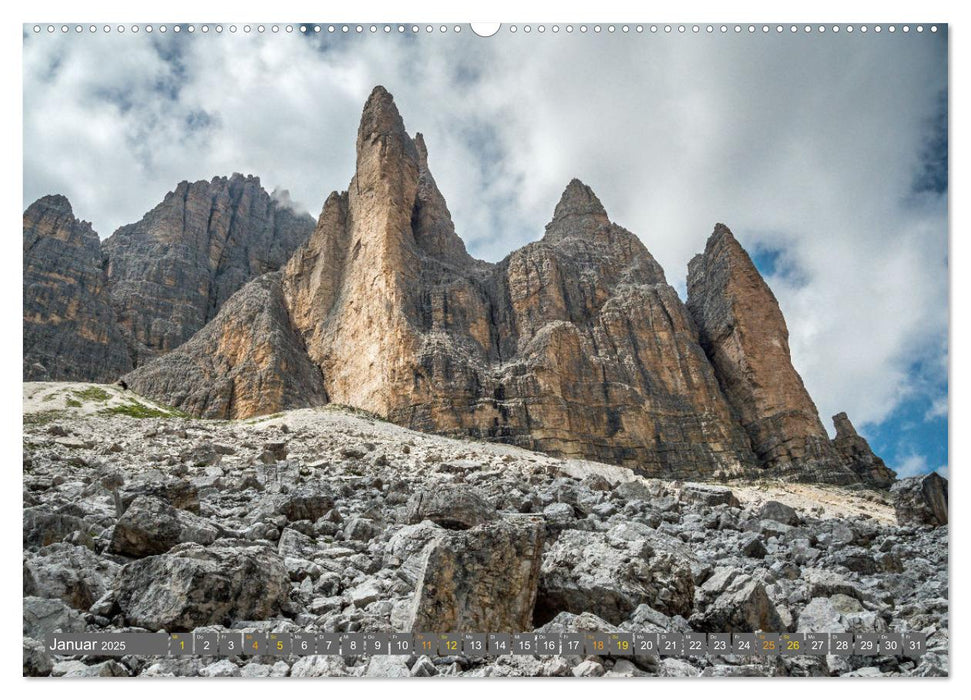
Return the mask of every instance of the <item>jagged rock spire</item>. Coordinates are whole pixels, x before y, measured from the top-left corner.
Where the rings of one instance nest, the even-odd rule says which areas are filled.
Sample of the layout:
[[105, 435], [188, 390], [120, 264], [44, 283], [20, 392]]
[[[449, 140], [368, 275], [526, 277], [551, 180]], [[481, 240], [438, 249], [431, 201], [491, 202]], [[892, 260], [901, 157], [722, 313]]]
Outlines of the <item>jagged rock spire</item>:
[[751, 440], [753, 449], [764, 467], [775, 469], [781, 475], [794, 474], [831, 481], [856, 481], [855, 475], [842, 465], [820, 421], [816, 407], [791, 361], [786, 323], [775, 297], [749, 257], [727, 226], [719, 222], [707, 242], [704, 253], [695, 257], [689, 264], [687, 305], [699, 329], [701, 342], [715, 370], [726, 397], [737, 413]]
[[890, 488], [896, 479], [896, 473], [887, 467], [882, 459], [875, 455], [866, 439], [859, 435], [845, 412], [837, 413], [832, 419], [836, 430], [836, 436], [832, 444], [845, 464], [857, 474], [864, 483], [879, 488]]
[[566, 187], [554, 211], [553, 219], [547, 224], [544, 240], [554, 242], [569, 237], [591, 237], [610, 224], [606, 211], [599, 199], [589, 186], [574, 177]]

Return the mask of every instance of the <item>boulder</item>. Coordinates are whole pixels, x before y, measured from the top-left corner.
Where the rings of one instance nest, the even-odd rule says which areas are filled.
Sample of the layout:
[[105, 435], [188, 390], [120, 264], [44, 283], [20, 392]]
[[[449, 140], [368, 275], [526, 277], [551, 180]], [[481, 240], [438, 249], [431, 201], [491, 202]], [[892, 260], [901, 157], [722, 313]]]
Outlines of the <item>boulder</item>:
[[45, 506], [37, 506], [23, 509], [23, 549], [36, 549], [72, 538], [79, 538], [87, 544], [92, 544], [93, 526], [82, 518], [67, 514], [52, 512]]
[[205, 625], [228, 624], [236, 620], [264, 620], [278, 614], [287, 600], [290, 586], [287, 570], [283, 561], [271, 547], [243, 541], [223, 539], [208, 547], [192, 543], [178, 545], [167, 553], [138, 560], [124, 566], [116, 579], [115, 592], [118, 605], [129, 624], [153, 630], [182, 631]]
[[25, 596], [23, 600], [23, 636], [39, 640], [46, 640], [47, 635], [55, 631], [67, 633], [78, 633], [86, 631], [86, 623], [80, 613], [70, 607], [60, 599]]
[[764, 576], [752, 575], [730, 567], [719, 567], [699, 589], [699, 613], [692, 617], [692, 626], [699, 631], [718, 632], [752, 632], [756, 631], [775, 632], [786, 631], [787, 627], [775, 605], [768, 595], [764, 582]]
[[891, 489], [898, 525], [921, 525], [940, 526], [948, 524], [948, 481], [936, 473], [907, 478], [897, 482]]
[[407, 506], [407, 522], [412, 525], [425, 520], [430, 520], [443, 528], [455, 530], [464, 530], [493, 521], [497, 518], [496, 508], [474, 489], [463, 485], [451, 485], [433, 489], [424, 489], [412, 495]]
[[799, 518], [797, 512], [791, 507], [777, 501], [768, 501], [761, 507], [758, 517], [762, 520], [770, 520], [787, 525], [797, 525]]
[[212, 523], [189, 512], [175, 508], [168, 503], [152, 496], [139, 496], [134, 500], [115, 525], [108, 549], [112, 553], [135, 557], [141, 557], [164, 553], [179, 543], [193, 542], [201, 544], [210, 544], [218, 538], [219, 531]]
[[23, 595], [50, 598], [58, 598], [73, 608], [85, 611], [109, 590], [115, 575], [120, 567], [109, 559], [97, 555], [86, 547], [61, 542], [40, 549], [36, 554], [25, 553], [23, 565]]
[[537, 607], [536, 620], [541, 623], [553, 618], [560, 611], [576, 613], [590, 612], [614, 624], [622, 623], [642, 602], [669, 615], [689, 615], [692, 608], [694, 585], [690, 564], [692, 557], [682, 543], [636, 523], [618, 525], [607, 533], [565, 530], [544, 556]]
[[478, 632], [521, 632], [532, 628], [532, 617], [540, 571], [545, 530], [542, 520], [526, 516], [514, 516], [466, 530], [448, 531], [443, 537], [433, 540], [425, 552], [422, 570], [408, 620], [408, 630], [444, 632], [474, 630]]
[[52, 670], [53, 664], [44, 642], [25, 636], [23, 639], [23, 676], [28, 677], [49, 676]]
[[128, 483], [120, 491], [121, 500], [123, 508], [127, 509], [138, 496], [151, 496], [162, 500], [168, 503], [173, 507], [199, 514], [200, 507], [198, 490], [196, 486], [187, 480], [175, 477], [164, 477], [160, 479], [142, 480]]

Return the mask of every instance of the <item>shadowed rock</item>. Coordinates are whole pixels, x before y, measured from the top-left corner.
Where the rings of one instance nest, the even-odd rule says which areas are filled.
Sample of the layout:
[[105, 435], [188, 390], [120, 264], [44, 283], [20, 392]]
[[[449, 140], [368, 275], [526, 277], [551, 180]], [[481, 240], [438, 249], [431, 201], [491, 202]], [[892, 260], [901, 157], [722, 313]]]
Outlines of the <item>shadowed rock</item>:
[[276, 197], [262, 189], [259, 178], [236, 173], [229, 177], [215, 177], [210, 181], [182, 182], [138, 222], [120, 228], [103, 243], [113, 307], [120, 327], [131, 344], [136, 366], [179, 346], [215, 317], [222, 305], [249, 280], [282, 267], [296, 248], [307, 240], [314, 226], [310, 215], [294, 212], [284, 196]]
[[902, 525], [925, 525], [940, 526], [948, 524], [948, 481], [935, 473], [908, 478], [897, 482], [891, 489], [898, 523]]
[[689, 265], [687, 306], [699, 329], [701, 343], [714, 368], [724, 393], [750, 438], [752, 447], [762, 466], [779, 475], [792, 475], [805, 480], [848, 484], [859, 480], [854, 472], [842, 464], [819, 418], [817, 410], [790, 358], [787, 327], [777, 301], [750, 258], [726, 226], [717, 224], [706, 245], [704, 253], [693, 258]]
[[859, 435], [845, 412], [833, 416], [833, 422], [836, 429], [836, 436], [833, 441], [833, 445], [843, 462], [853, 470], [865, 484], [879, 488], [889, 489], [896, 479], [896, 473], [885, 465], [884, 461], [873, 453], [867, 441]]
[[111, 303], [107, 277], [103, 269], [99, 238], [88, 223], [75, 218], [70, 204], [64, 196], [44, 196], [29, 206], [23, 217], [23, 381], [78, 380], [112, 382], [133, 367], [124, 338], [116, 322]]

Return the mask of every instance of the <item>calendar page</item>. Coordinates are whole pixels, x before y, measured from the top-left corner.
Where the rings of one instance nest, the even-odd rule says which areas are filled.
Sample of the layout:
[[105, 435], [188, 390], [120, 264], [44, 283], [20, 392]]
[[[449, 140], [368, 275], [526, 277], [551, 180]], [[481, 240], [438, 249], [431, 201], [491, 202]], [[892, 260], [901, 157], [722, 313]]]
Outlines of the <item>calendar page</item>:
[[59, 677], [425, 678], [919, 677], [949, 676], [948, 523], [948, 24], [942, 23], [121, 23], [23, 24], [23, 675]]

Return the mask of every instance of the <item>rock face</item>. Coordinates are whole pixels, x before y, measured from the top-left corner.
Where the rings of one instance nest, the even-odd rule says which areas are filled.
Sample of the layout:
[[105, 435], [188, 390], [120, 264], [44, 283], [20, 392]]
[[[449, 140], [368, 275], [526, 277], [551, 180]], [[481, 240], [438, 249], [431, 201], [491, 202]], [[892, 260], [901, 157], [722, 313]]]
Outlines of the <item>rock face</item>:
[[149, 359], [178, 347], [216, 316], [223, 304], [250, 279], [281, 268], [296, 248], [305, 241], [314, 227], [311, 216], [294, 213], [287, 204], [265, 192], [258, 177], [236, 175], [214, 178], [210, 181], [182, 182], [138, 222], [122, 227], [103, 243], [112, 300], [119, 324], [131, 344], [136, 367]]
[[[366, 103], [358, 130], [356, 171], [347, 191], [329, 195], [312, 235], [279, 271], [256, 278], [222, 304], [231, 287], [280, 259], [265, 250], [266, 241], [296, 241], [256, 182], [238, 178], [182, 186], [139, 224], [121, 229], [106, 245], [118, 320], [136, 344], [136, 358], [171, 351], [124, 377], [131, 388], [199, 417], [244, 418], [328, 402], [356, 407], [416, 430], [500, 441], [556, 455], [610, 462], [659, 478], [706, 479], [756, 475], [760, 467], [778, 478], [858, 484], [857, 468], [873, 483], [886, 475], [858, 441], [831, 443], [789, 355], [786, 325], [774, 296], [730, 231], [720, 224], [689, 269], [687, 307], [666, 280], [663, 271], [636, 235], [612, 222], [592, 189], [575, 179], [568, 184], [542, 237], [495, 264], [474, 260], [466, 251], [430, 170], [424, 138], [409, 136], [389, 92], [377, 86]], [[171, 284], [192, 294], [157, 293], [164, 320], [152, 319], [142, 302]], [[209, 324], [180, 346], [186, 335], [210, 318]]]
[[[311, 361], [320, 368], [327, 400], [365, 409], [414, 429], [499, 440], [556, 454], [605, 460], [657, 475], [701, 476], [742, 474], [756, 465], [748, 437], [735, 420], [701, 345], [691, 317], [652, 256], [635, 235], [610, 222], [598, 198], [576, 179], [568, 185], [542, 240], [525, 247], [494, 266], [468, 256], [428, 167], [428, 153], [421, 135], [411, 139], [389, 93], [376, 87], [365, 107], [357, 138], [357, 169], [348, 191], [328, 196], [314, 233], [286, 265], [281, 284], [290, 321], [302, 338]], [[292, 406], [280, 397], [227, 407], [216, 388], [220, 375], [199, 376], [189, 402], [180, 373], [151, 367], [158, 380], [137, 383], [138, 389], [198, 415], [250, 416]], [[259, 343], [252, 333], [238, 341], [241, 355]], [[210, 348], [185, 346], [191, 357]]]
[[23, 216], [23, 380], [79, 380], [112, 381], [132, 367], [124, 337], [115, 323], [106, 274], [102, 266], [99, 238], [88, 223], [75, 218], [70, 204], [64, 196], [54, 195], [41, 198], [28, 207]]
[[848, 465], [860, 478], [864, 483], [875, 487], [887, 489], [891, 487], [896, 479], [896, 473], [887, 467], [881, 458], [873, 453], [867, 441], [857, 433], [853, 425], [844, 411], [833, 417], [833, 422], [836, 429], [836, 436], [832, 443], [844, 464]]
[[249, 280], [280, 268], [313, 231], [312, 217], [293, 212], [284, 196], [274, 197], [261, 188], [259, 178], [237, 175], [193, 183], [183, 182], [139, 222], [121, 228], [103, 243], [88, 223], [76, 220], [67, 199], [60, 195], [44, 196], [24, 211], [24, 339], [23, 380], [77, 380], [112, 382], [134, 367], [178, 347], [214, 317], [225, 302]]
[[940, 526], [948, 524], [948, 481], [935, 473], [927, 475], [907, 478], [898, 482], [891, 488], [894, 498], [894, 504], [898, 523], [902, 525], [923, 525]]
[[291, 327], [280, 285], [280, 273], [268, 273], [245, 286], [228, 301], [214, 320], [178, 349], [126, 375], [123, 379], [131, 389], [148, 396], [165, 396], [170, 404], [188, 412], [209, 418], [226, 418], [256, 415], [273, 412], [283, 406], [307, 406], [324, 404], [327, 400], [319, 371], [305, 354], [302, 340]]
[[777, 301], [750, 258], [726, 226], [718, 223], [708, 241], [704, 253], [693, 258], [689, 265], [687, 306], [698, 327], [702, 344], [714, 368], [723, 391], [750, 439], [761, 466], [780, 474], [795, 472], [802, 478], [835, 483], [851, 483], [858, 480], [854, 472], [842, 464], [823, 427], [816, 408], [790, 358], [787, 327]]

